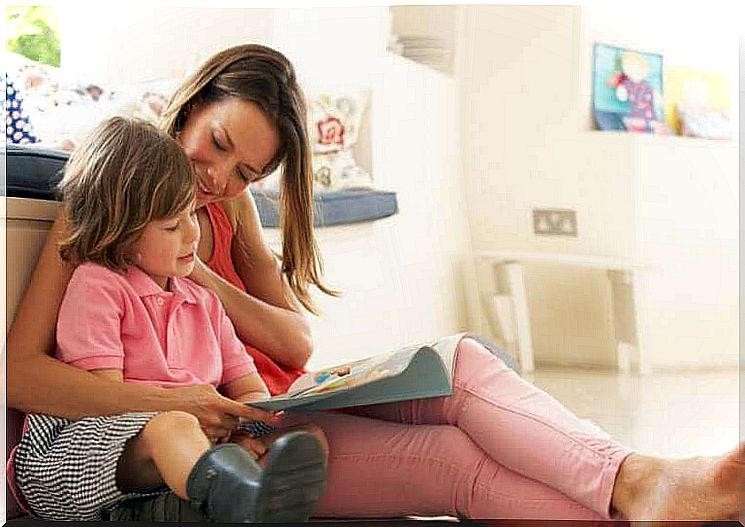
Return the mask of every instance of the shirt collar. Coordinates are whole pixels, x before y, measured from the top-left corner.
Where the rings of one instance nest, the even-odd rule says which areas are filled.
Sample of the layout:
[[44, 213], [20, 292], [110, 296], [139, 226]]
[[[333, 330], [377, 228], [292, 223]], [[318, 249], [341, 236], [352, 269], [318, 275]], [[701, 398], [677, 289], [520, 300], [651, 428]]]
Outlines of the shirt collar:
[[179, 297], [183, 298], [187, 302], [193, 304], [197, 304], [197, 301], [191, 289], [185, 282], [183, 278], [176, 277], [172, 277], [170, 282], [171, 290]]
[[126, 272], [127, 278], [138, 296], [143, 297], [161, 294], [173, 294], [178, 298], [180, 298], [191, 304], [196, 304], [197, 301], [189, 287], [184, 283], [183, 279], [176, 277], [171, 277], [170, 284], [171, 291], [165, 291], [146, 273], [136, 266], [132, 265], [127, 268]]

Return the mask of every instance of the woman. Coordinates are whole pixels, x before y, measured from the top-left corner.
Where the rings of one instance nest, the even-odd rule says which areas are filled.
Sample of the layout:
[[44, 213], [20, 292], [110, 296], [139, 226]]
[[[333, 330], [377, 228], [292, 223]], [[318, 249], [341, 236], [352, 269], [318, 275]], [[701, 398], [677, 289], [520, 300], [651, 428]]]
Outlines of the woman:
[[[477, 343], [466, 339], [458, 345], [453, 396], [361, 408], [347, 413], [315, 413], [286, 419], [287, 423], [310, 420], [325, 432], [330, 448], [327, 487], [316, 513], [321, 516], [399, 516], [407, 514], [450, 514], [480, 518], [532, 518], [723, 519], [736, 515], [745, 502], [745, 444], [725, 455], [712, 459], [666, 460], [637, 454], [589, 428], [551, 397], [521, 379]], [[164, 127], [182, 146], [198, 173], [199, 220], [202, 233], [193, 279], [216, 292], [272, 392], [281, 394], [300, 373], [312, 351], [310, 332], [301, 308], [312, 309], [309, 286], [334, 294], [321, 283], [321, 266], [312, 228], [312, 179], [304, 102], [292, 66], [282, 54], [265, 47], [245, 44], [215, 54], [176, 92], [164, 116]], [[184, 410], [197, 416], [208, 436], [223, 438], [241, 417], [251, 417], [250, 411], [225, 399], [209, 387], [160, 390], [134, 385], [112, 385], [50, 358], [57, 310], [71, 272], [58, 258], [55, 245], [66, 228], [64, 218], [58, 219], [51, 231], [8, 338], [8, 405], [24, 410], [77, 418], [87, 415], [139, 411]], [[283, 243], [281, 268], [263, 238], [256, 208], [245, 187], [283, 165], [281, 204]], [[93, 402], [86, 397], [93, 389], [105, 395]]]

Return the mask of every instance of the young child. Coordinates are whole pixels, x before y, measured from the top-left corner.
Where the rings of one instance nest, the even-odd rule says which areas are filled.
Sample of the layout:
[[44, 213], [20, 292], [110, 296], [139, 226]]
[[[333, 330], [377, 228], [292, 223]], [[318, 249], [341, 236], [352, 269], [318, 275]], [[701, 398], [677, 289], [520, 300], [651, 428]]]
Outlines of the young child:
[[[265, 386], [215, 294], [187, 279], [193, 268], [200, 232], [195, 213], [195, 178], [190, 163], [178, 144], [150, 124], [114, 117], [101, 124], [73, 154], [60, 185], [68, 224], [68, 235], [59, 246], [62, 259], [77, 266], [67, 288], [57, 321], [57, 356], [64, 361], [116, 382], [153, 384], [165, 388], [211, 384], [232, 400], [248, 402], [269, 396]], [[262, 460], [263, 467], [243, 448], [222, 438], [208, 439], [195, 416], [178, 410], [85, 418], [77, 421], [31, 413], [13, 461], [17, 485], [32, 514], [44, 520], [90, 520], [106, 518], [108, 512], [125, 500], [170, 491], [194, 504], [211, 520], [221, 522], [306, 521], [324, 487], [326, 463], [322, 441], [306, 431], [294, 431], [278, 437]], [[257, 409], [256, 413], [271, 421], [272, 415]]]

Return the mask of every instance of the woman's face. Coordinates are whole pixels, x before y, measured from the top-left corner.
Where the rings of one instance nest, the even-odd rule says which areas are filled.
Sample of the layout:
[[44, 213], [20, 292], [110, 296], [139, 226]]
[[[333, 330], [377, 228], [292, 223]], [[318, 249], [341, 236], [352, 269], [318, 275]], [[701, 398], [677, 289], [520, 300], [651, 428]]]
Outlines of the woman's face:
[[197, 206], [234, 197], [244, 191], [249, 184], [267, 175], [266, 170], [277, 155], [280, 144], [279, 132], [257, 104], [232, 97], [222, 101], [194, 108], [189, 115], [179, 138], [179, 142], [194, 166], [197, 174]]

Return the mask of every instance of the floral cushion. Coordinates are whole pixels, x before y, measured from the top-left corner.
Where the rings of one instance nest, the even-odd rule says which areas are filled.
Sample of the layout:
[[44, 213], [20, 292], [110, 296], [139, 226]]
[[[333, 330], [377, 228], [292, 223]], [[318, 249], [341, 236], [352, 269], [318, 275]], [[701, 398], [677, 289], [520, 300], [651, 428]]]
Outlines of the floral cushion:
[[[361, 92], [343, 95], [326, 93], [309, 98], [308, 107], [308, 128], [312, 151], [312, 168], [314, 176], [314, 190], [318, 192], [333, 192], [345, 190], [368, 190], [373, 188], [373, 179], [369, 173], [357, 165], [354, 155], [354, 147], [357, 142], [363, 115], [367, 101], [367, 95]], [[253, 187], [273, 191], [279, 190], [281, 169], [278, 169], [264, 180]]]
[[70, 78], [69, 73], [61, 69], [38, 63], [14, 54], [10, 54], [7, 66], [8, 78], [23, 90], [24, 106], [28, 119], [40, 143], [51, 146], [66, 142], [73, 147], [102, 120], [113, 115], [139, 118], [155, 123], [158, 119], [176, 85], [178, 80], [163, 80], [118, 86], [106, 86], [84, 80]]
[[5, 125], [6, 132], [5, 137], [7, 143], [19, 144], [36, 143], [38, 139], [29, 120], [28, 115], [24, 107], [22, 91], [17, 87], [13, 81], [9, 79], [2, 73], [0, 79], [4, 87], [5, 95], [2, 105], [2, 110], [6, 120]]
[[357, 143], [361, 121], [367, 100], [366, 95], [361, 94], [345, 95], [321, 94], [309, 100], [309, 130], [313, 153], [323, 153], [334, 152], [352, 147]]
[[367, 95], [361, 93], [341, 95], [327, 93], [318, 95], [309, 101], [309, 131], [313, 154], [313, 170], [316, 189], [320, 191], [334, 191], [354, 189], [371, 189], [373, 185], [372, 176], [356, 164], [353, 149], [358, 139], [362, 117], [367, 101]]
[[[38, 140], [42, 145], [73, 149], [99, 122], [113, 115], [139, 118], [156, 124], [179, 80], [169, 79], [119, 86], [107, 86], [67, 79], [63, 70], [39, 64], [21, 57], [9, 70], [9, 76], [25, 87], [24, 108]], [[324, 93], [309, 99], [307, 118], [312, 151], [312, 168], [314, 176], [314, 190], [321, 192], [373, 188], [373, 180], [370, 174], [356, 164], [354, 151], [368, 97], [367, 93], [359, 91], [346, 94]], [[274, 190], [279, 189], [279, 170], [254, 186]]]

